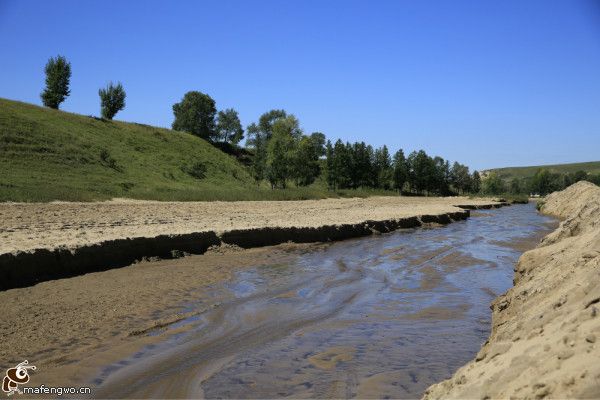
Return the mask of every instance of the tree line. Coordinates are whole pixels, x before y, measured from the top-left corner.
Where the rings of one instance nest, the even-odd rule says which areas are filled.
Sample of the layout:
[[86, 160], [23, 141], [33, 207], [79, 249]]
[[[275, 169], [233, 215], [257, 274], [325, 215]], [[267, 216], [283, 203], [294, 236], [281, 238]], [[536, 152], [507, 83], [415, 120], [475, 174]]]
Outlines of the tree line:
[[[562, 189], [580, 180], [587, 180], [600, 185], [600, 175], [589, 175], [584, 171], [562, 174], [541, 169], [531, 178], [514, 178], [507, 183], [494, 172], [487, 174], [483, 179], [477, 171], [471, 173], [466, 165], [455, 162], [451, 165], [449, 161], [437, 156], [429, 156], [424, 150], [414, 151], [406, 156], [402, 149], [391, 155], [386, 145], [375, 149], [364, 142], [346, 143], [338, 140], [333, 143], [320, 132], [304, 133], [297, 118], [281, 109], [273, 109], [261, 115], [257, 121], [247, 126], [246, 149], [250, 150], [251, 160], [250, 168], [257, 185], [266, 180], [274, 188], [285, 188], [291, 183], [300, 186], [311, 185], [319, 176], [324, 178], [330, 190], [367, 188], [393, 190], [402, 193], [445, 195], [470, 193], [499, 194], [545, 194]], [[212, 143], [224, 143], [237, 148], [245, 133], [237, 111], [232, 108], [218, 111], [214, 100], [207, 94], [197, 91], [186, 92], [181, 101], [172, 106], [174, 117], [172, 129], [188, 132]], [[46, 85], [40, 96], [44, 105], [56, 109], [70, 94], [71, 64], [61, 55], [49, 59], [45, 66]], [[109, 82], [106, 87], [99, 89], [101, 118], [110, 120], [125, 107], [126, 94], [122, 84]]]
[[[391, 156], [386, 145], [376, 149], [363, 142], [351, 144], [338, 140], [333, 144], [320, 132], [304, 133], [297, 118], [281, 109], [273, 109], [260, 116], [258, 120], [247, 127], [246, 147], [253, 154], [250, 168], [257, 185], [266, 180], [274, 188], [286, 188], [291, 182], [297, 186], [308, 186], [322, 175], [331, 190], [367, 188], [412, 192], [418, 194], [431, 194], [446, 195], [457, 192], [462, 193], [479, 190], [480, 180], [477, 171], [470, 175], [468, 167], [456, 162], [452, 165], [441, 157], [430, 157], [423, 150], [412, 152], [406, 157], [401, 149]], [[181, 101], [172, 106], [174, 117], [172, 129], [187, 132], [214, 143], [224, 143], [237, 146], [244, 137], [244, 131], [237, 111], [233, 108], [217, 111], [216, 102], [207, 94], [197, 91], [186, 92]], [[49, 59], [45, 67], [47, 85], [41, 95], [44, 105], [56, 109], [70, 94], [71, 65], [62, 55]], [[110, 82], [106, 87], [99, 90], [102, 118], [111, 119], [125, 107], [126, 94], [122, 84]]]
[[585, 180], [600, 186], [600, 174], [590, 174], [582, 170], [570, 173], [565, 173], [553, 172], [545, 168], [539, 168], [532, 177], [519, 178], [515, 177], [507, 181], [503, 180], [496, 172], [491, 172], [484, 177], [482, 187], [482, 193], [487, 194], [503, 194], [507, 193], [517, 195], [538, 195], [543, 196], [555, 191], [562, 190], [576, 182]]
[[402, 149], [398, 150], [392, 157], [386, 145], [375, 149], [370, 145], [363, 142], [347, 143], [337, 140], [333, 145], [329, 140], [326, 145], [326, 158], [327, 184], [332, 189], [346, 189], [371, 188], [389, 190], [393, 189], [399, 192], [410, 192], [421, 195], [426, 194], [447, 195], [457, 193], [478, 192], [480, 185], [480, 176], [476, 170], [471, 174], [468, 167], [457, 162], [452, 163], [438, 156], [431, 157], [424, 150], [414, 151], [406, 157]]

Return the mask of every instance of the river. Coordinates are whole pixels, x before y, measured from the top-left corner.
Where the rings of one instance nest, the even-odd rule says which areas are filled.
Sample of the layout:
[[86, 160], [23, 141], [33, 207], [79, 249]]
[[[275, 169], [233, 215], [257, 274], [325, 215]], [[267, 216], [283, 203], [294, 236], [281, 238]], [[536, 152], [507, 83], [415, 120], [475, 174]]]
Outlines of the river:
[[93, 382], [99, 387], [95, 397], [144, 397], [307, 398], [322, 397], [351, 398], [417, 398], [431, 384], [449, 377], [459, 367], [474, 357], [489, 334], [491, 321], [490, 301], [512, 286], [513, 267], [521, 253], [534, 245], [555, 226], [554, 220], [536, 213], [533, 203], [483, 211], [473, 211], [470, 219], [445, 226], [423, 227], [324, 245], [317, 245], [292, 264], [269, 264], [239, 271], [231, 281], [211, 287], [211, 298], [217, 305], [209, 311], [180, 322], [169, 328], [180, 333], [156, 332], [164, 338], [122, 361], [106, 366]]

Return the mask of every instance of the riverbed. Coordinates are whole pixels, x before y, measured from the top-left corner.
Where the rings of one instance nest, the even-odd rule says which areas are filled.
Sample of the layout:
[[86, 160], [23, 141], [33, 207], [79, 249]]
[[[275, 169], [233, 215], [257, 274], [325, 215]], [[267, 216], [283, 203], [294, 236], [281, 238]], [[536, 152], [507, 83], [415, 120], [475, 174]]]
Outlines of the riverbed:
[[[93, 397], [224, 397], [228, 398], [321, 397], [371, 397], [418, 398], [429, 385], [446, 378], [475, 355], [490, 333], [490, 301], [511, 286], [514, 265], [522, 252], [532, 247], [555, 226], [554, 220], [536, 213], [534, 205], [528, 204], [487, 211], [474, 211], [470, 219], [445, 226], [429, 226], [316, 247], [290, 262], [280, 262], [239, 270], [228, 281], [211, 286], [209, 295], [216, 307], [148, 334], [158, 339], [131, 356], [105, 366], [97, 373], [92, 382], [98, 388]], [[198, 305], [191, 301], [189, 311]]]

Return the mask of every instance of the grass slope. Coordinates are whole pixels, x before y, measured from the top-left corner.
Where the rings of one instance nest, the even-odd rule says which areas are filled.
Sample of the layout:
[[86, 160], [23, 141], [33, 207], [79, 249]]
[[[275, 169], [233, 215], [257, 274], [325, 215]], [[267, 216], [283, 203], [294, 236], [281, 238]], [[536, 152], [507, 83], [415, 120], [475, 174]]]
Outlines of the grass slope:
[[487, 170], [482, 172], [488, 173], [491, 172], [496, 172], [500, 178], [507, 180], [514, 178], [526, 178], [533, 177], [536, 172], [540, 169], [546, 169], [551, 172], [564, 173], [573, 173], [580, 170], [593, 174], [600, 174], [600, 161], [595, 161], [593, 162], [571, 163], [567, 164], [545, 165], [536, 166], [514, 167], [500, 168]]
[[[189, 134], [140, 124], [103, 120], [0, 98], [0, 201], [49, 201], [56, 200], [79, 201], [105, 200], [119, 197], [155, 200], [280, 200], [351, 196], [365, 196], [373, 194], [391, 194], [379, 191], [348, 191], [335, 193], [326, 190], [325, 183], [321, 180], [309, 187], [272, 190], [265, 184], [257, 187], [247, 168], [233, 157], [216, 148], [204, 140]], [[193, 173], [196, 163], [202, 163], [206, 169], [203, 176]]]

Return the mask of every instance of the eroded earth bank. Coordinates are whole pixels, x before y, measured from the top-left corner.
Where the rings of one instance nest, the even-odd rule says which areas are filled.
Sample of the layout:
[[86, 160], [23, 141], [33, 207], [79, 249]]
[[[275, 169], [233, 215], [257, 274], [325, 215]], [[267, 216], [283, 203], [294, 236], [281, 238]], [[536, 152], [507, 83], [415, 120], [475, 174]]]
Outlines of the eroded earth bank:
[[248, 248], [292, 242], [301, 243], [334, 241], [419, 226], [423, 223], [447, 223], [468, 218], [470, 209], [503, 205], [495, 201], [454, 197], [449, 198], [373, 197], [364, 199], [336, 199], [296, 201], [184, 202], [164, 202], [120, 200], [94, 203], [0, 203], [0, 290], [27, 286], [44, 281], [125, 266], [144, 258], [176, 258], [186, 254], [202, 254], [210, 247], [225, 244]]
[[491, 335], [474, 360], [458, 370], [452, 378], [430, 387], [425, 395], [425, 399], [446, 398], [600, 398], [600, 188], [588, 182], [580, 182], [562, 191], [549, 195], [542, 208], [542, 212], [562, 218], [562, 222], [556, 230], [543, 239], [538, 247], [523, 254], [515, 268], [514, 287], [492, 302], [493, 322]]

